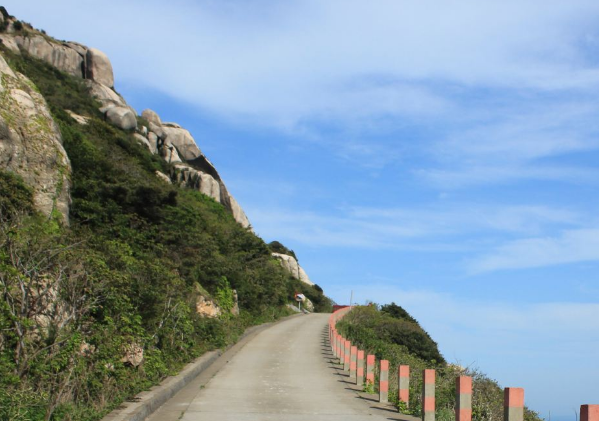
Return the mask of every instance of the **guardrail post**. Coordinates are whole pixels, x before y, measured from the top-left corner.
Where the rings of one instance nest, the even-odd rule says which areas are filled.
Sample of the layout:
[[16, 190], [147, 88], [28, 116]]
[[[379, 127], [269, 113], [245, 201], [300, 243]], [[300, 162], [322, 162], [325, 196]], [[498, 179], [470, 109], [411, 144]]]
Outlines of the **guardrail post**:
[[590, 405], [584, 404], [586, 405], [581, 405], [580, 410], [580, 421], [599, 421], [599, 405]]
[[357, 365], [357, 346], [352, 346], [350, 350], [350, 375], [349, 373], [350, 379], [351, 379], [355, 381], [356, 377]]
[[374, 386], [375, 377], [374, 374], [375, 356], [373, 355], [367, 355], [367, 359], [366, 382], [371, 384]]
[[341, 356], [342, 352], [341, 341], [341, 334], [337, 333], [336, 340], [336, 356], [339, 360], [339, 363], [341, 363]]
[[357, 357], [357, 366], [356, 381], [356, 385], [359, 386], [363, 386], [364, 378], [364, 362], [365, 364], [364, 357], [364, 351], [362, 350], [358, 350]]
[[425, 369], [423, 373], [422, 416], [422, 421], [435, 421], [435, 369]]
[[410, 372], [409, 366], [405, 365], [400, 365], [398, 369], [398, 383], [399, 401], [403, 402], [407, 405], [409, 405], [409, 370]]
[[472, 417], [472, 378], [469, 376], [461, 376], [456, 379], [456, 400], [455, 413], [456, 421], [471, 421]]
[[389, 370], [389, 360], [380, 360], [379, 384], [379, 402], [384, 403], [388, 402]]
[[339, 346], [340, 351], [339, 360], [339, 364], [343, 365], [344, 363], [345, 344], [345, 340], [341, 335], [340, 340], [340, 348]]
[[351, 342], [348, 340], [345, 341], [344, 354], [344, 371], [349, 371], [350, 365], [350, 356]]
[[330, 338], [330, 342], [331, 350], [334, 357], [336, 354], [336, 333], [334, 329], [331, 332]]
[[524, 388], [504, 388], [504, 421], [524, 421]]

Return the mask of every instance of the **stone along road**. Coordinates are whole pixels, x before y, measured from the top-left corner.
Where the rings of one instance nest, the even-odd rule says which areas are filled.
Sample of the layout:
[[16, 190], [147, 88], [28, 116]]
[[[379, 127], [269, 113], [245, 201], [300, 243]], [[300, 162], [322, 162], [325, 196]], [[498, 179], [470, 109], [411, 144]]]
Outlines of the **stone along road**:
[[347, 420], [352, 421], [371, 420], [415, 420], [398, 413], [389, 406], [377, 404], [375, 395], [368, 395], [359, 392], [355, 385], [351, 384], [346, 374], [332, 361], [332, 356], [327, 341], [327, 332], [328, 313], [296, 316], [265, 329], [252, 338], [234, 355], [221, 362], [216, 373], [209, 374], [190, 384], [148, 419], [152, 421], [200, 421], [204, 420], [217, 421], [290, 421]]

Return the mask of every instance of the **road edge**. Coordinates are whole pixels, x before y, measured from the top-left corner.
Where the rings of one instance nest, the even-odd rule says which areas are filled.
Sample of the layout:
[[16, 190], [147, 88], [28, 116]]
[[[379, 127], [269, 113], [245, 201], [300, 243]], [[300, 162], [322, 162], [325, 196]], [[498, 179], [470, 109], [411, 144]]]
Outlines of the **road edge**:
[[248, 328], [240, 337], [237, 342], [227, 347], [225, 351], [221, 350], [210, 351], [205, 353], [192, 362], [187, 364], [177, 375], [167, 377], [160, 383], [149, 390], [142, 392], [134, 397], [135, 401], [124, 402], [117, 408], [101, 419], [101, 421], [144, 421], [170, 399], [208, 368], [216, 362], [226, 353], [233, 351], [237, 352], [249, 341], [250, 337], [274, 325], [296, 317], [302, 316], [304, 314], [295, 314], [283, 318], [275, 322], [270, 322]]

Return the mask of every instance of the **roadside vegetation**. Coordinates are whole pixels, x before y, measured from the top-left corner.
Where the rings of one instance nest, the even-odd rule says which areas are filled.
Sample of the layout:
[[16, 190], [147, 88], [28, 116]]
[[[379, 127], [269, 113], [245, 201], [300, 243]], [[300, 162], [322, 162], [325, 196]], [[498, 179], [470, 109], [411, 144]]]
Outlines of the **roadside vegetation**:
[[[489, 378], [476, 368], [464, 367], [454, 364], [448, 364], [440, 353], [436, 344], [413, 317], [399, 305], [392, 303], [381, 306], [374, 304], [356, 307], [337, 323], [337, 328], [341, 334], [368, 354], [375, 354], [377, 362], [383, 359], [388, 360], [390, 365], [389, 384], [389, 401], [394, 403], [402, 413], [421, 417], [422, 387], [422, 373], [424, 369], [436, 368], [436, 420], [441, 421], [455, 421], [455, 378], [461, 375], [472, 376], [473, 380], [473, 421], [503, 421], [503, 390], [496, 381]], [[410, 366], [410, 398], [408, 404], [398, 401], [398, 378], [397, 369], [400, 364]], [[525, 408], [525, 421], [540, 421], [538, 414]], [[378, 388], [378, 372], [375, 385], [366, 385], [365, 390], [374, 393]]]
[[[31, 190], [16, 176], [0, 170], [0, 400], [0, 420], [98, 420], [117, 405], [153, 385], [204, 352], [233, 343], [248, 326], [270, 321], [289, 314], [286, 304], [292, 302], [294, 291], [301, 291], [315, 304], [315, 311], [331, 311], [331, 302], [320, 289], [300, 283], [284, 271], [262, 239], [238, 224], [223, 206], [201, 193], [165, 183], [156, 177], [155, 171], [170, 172], [169, 164], [138, 145], [131, 133], [118, 130], [104, 122], [83, 81], [66, 75], [38, 60], [1, 49], [10, 66], [30, 78], [45, 97], [62, 134], [64, 145], [73, 166], [69, 228], [60, 224], [60, 217], [46, 218], [33, 211]], [[199, 295], [210, 295], [223, 309], [223, 316], [211, 319], [198, 316], [196, 306]], [[79, 125], [65, 110], [90, 117], [88, 125]], [[238, 293], [240, 314], [234, 317], [229, 311], [234, 305], [233, 288]]]

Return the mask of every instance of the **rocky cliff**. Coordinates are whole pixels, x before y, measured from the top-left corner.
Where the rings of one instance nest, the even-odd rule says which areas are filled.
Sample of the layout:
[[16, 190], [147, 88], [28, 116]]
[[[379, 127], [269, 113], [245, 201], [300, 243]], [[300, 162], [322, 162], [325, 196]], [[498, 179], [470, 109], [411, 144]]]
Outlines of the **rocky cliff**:
[[34, 203], [38, 210], [49, 216], [55, 212], [62, 217], [63, 221], [68, 221], [69, 203], [69, 180], [71, 165], [62, 144], [61, 135], [51, 115], [46, 102], [33, 83], [23, 75], [12, 70], [7, 64], [4, 58], [0, 56], [0, 166], [20, 175], [27, 184], [32, 187], [34, 194]]
[[303, 268], [299, 264], [293, 256], [285, 254], [273, 252], [272, 256], [278, 259], [283, 267], [296, 279], [306, 284], [311, 285], [315, 285], [309, 278], [307, 274]]
[[[163, 122], [153, 110], [144, 110], [140, 120], [136, 111], [114, 89], [114, 77], [111, 62], [103, 52], [75, 42], [60, 42], [18, 21], [6, 13], [1, 13], [0, 21], [6, 31], [0, 35], [0, 40], [4, 47], [16, 54], [28, 54], [46, 62], [60, 71], [85, 80], [92, 94], [98, 102], [105, 119], [120, 129], [135, 131], [138, 142], [173, 165], [171, 174], [156, 174], [167, 181], [198, 190], [222, 204], [243, 227], [249, 227], [250, 223], [242, 208], [230, 193], [215, 167], [201, 151], [191, 133], [176, 123]], [[70, 165], [62, 147], [60, 135], [45, 104], [43, 97], [36, 92], [35, 86], [20, 74], [14, 74], [3, 60], [2, 65], [2, 96], [0, 130], [0, 164], [22, 176], [35, 191], [38, 208], [44, 213], [59, 212], [64, 220], [68, 222], [69, 182]], [[84, 125], [86, 116], [73, 116]]]

